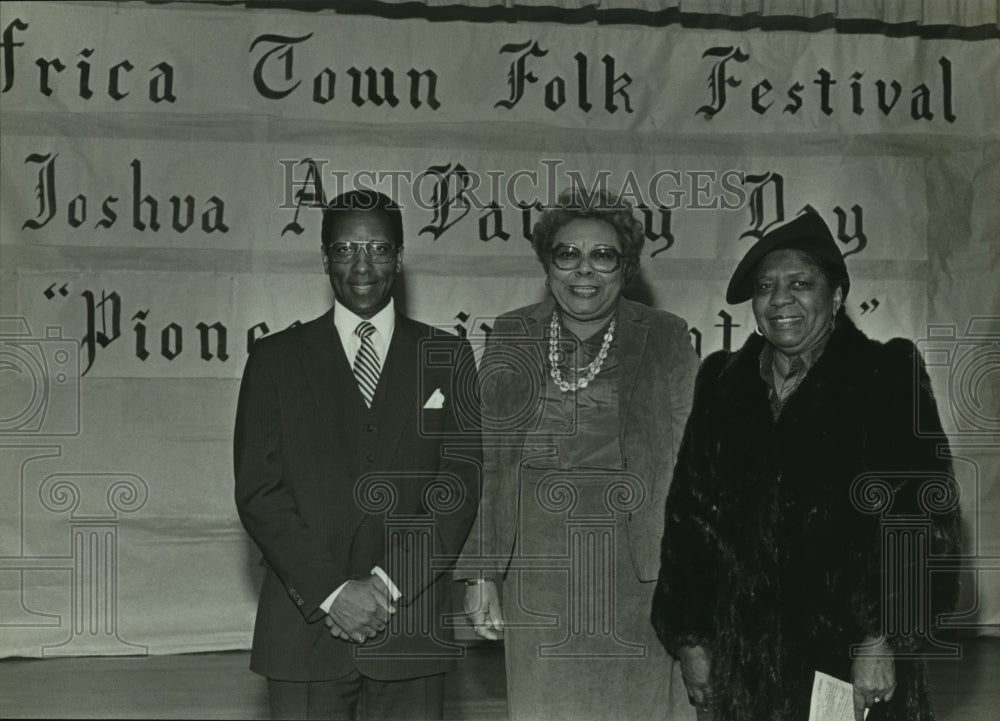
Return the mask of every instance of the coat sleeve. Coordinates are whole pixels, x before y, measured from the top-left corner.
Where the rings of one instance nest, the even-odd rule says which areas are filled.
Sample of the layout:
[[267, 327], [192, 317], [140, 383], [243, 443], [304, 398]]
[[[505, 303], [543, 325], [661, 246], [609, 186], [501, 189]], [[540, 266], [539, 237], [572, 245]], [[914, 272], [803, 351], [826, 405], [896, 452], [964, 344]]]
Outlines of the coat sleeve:
[[234, 439], [235, 501], [241, 522], [262, 553], [265, 561], [282, 582], [289, 596], [307, 621], [317, 621], [324, 615], [319, 605], [334, 590], [349, 578], [345, 560], [333, 557], [300, 515], [296, 500], [283, 481], [281, 430], [282, 409], [271, 363], [272, 348], [261, 340], [252, 347], [244, 372], [238, 399]]
[[[878, 398], [882, 416], [873, 425], [872, 470], [856, 480], [851, 495], [855, 507], [868, 517], [867, 532], [855, 535], [857, 545], [854, 552], [857, 568], [862, 571], [852, 603], [857, 622], [868, 636], [884, 636], [898, 652], [917, 650], [922, 639], [930, 635], [939, 615], [954, 609], [958, 594], [958, 572], [930, 572], [926, 564], [928, 556], [956, 556], [961, 552], [959, 490], [952, 469], [949, 450], [922, 357], [911, 342], [896, 338], [881, 349], [884, 357], [878, 368], [876, 385], [885, 394]], [[898, 532], [900, 522], [914, 530], [907, 534]], [[923, 549], [922, 538], [929, 540]]]
[[[404, 606], [412, 603], [437, 581], [442, 574], [451, 569], [458, 558], [475, 519], [480, 500], [482, 465], [481, 419], [479, 378], [472, 350], [468, 341], [455, 339], [457, 350], [446, 397], [454, 400], [445, 404], [444, 433], [440, 446], [440, 463], [434, 478], [424, 486], [421, 513], [432, 520], [432, 549], [421, 548], [418, 535], [408, 534], [389, 549], [383, 567], [402, 594], [400, 601]], [[429, 571], [425, 561], [429, 552], [431, 560]]]
[[713, 454], [713, 416], [712, 399], [717, 376], [728, 354], [719, 352], [706, 359], [697, 376], [691, 413], [687, 422], [665, 509], [664, 533], [661, 544], [661, 566], [653, 601], [651, 620], [659, 638], [667, 650], [674, 654], [679, 647], [707, 644], [714, 635], [713, 616], [716, 605], [717, 542], [716, 527], [717, 519], [716, 488], [709, 465]]

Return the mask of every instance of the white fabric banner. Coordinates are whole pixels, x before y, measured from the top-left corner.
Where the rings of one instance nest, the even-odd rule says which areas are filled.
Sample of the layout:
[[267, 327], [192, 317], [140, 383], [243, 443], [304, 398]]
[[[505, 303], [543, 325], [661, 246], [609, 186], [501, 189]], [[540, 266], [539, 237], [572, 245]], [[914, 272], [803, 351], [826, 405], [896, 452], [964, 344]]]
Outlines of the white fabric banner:
[[725, 285], [740, 256], [767, 227], [810, 206], [822, 214], [838, 239], [852, 277], [848, 312], [865, 332], [878, 339], [909, 337], [924, 349], [962, 486], [970, 571], [963, 626], [981, 630], [1000, 621], [1000, 406], [998, 374], [1000, 235], [1000, 44], [990, 40], [936, 40], [878, 35], [530, 23], [442, 22], [214, 6], [27, 2], [0, 6], [0, 459], [0, 656], [179, 652], [249, 647], [259, 576], [258, 553], [239, 525], [232, 499], [231, 442], [238, 381], [252, 340], [326, 311], [332, 296], [320, 262], [318, 203], [349, 187], [375, 187], [394, 196], [404, 208], [405, 256], [397, 300], [413, 317], [465, 334], [480, 346], [494, 316], [543, 297], [543, 273], [527, 239], [542, 207], [569, 186], [620, 191], [635, 204], [647, 230], [642, 273], [629, 295], [684, 317], [699, 355], [740, 345], [755, 326], [749, 306], [724, 303]]
[[386, 19], [307, 14], [276, 10], [249, 12], [202, 6], [153, 14], [145, 7], [118, 6], [113, 10], [62, 3], [49, 6], [13, 4], [4, 14], [5, 44], [13, 43], [6, 71], [7, 100], [27, 111], [50, 112], [54, 109], [76, 112], [274, 115], [287, 118], [374, 123], [532, 123], [599, 130], [709, 134], [754, 132], [866, 134], [877, 132], [996, 135], [1000, 121], [981, 99], [996, 92], [998, 59], [978, 42], [783, 32], [739, 33], [673, 28], [565, 26], [542, 24], [400, 22]]

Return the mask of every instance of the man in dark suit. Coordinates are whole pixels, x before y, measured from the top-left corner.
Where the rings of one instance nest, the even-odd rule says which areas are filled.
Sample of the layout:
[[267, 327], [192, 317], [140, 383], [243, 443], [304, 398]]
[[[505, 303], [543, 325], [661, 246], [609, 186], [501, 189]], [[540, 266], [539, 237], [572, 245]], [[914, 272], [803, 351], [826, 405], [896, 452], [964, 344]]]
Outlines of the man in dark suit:
[[324, 208], [322, 235], [323, 263], [335, 295], [334, 308], [317, 319], [258, 340], [251, 349], [240, 389], [234, 442], [236, 503], [244, 526], [262, 552], [266, 568], [255, 627], [250, 669], [267, 677], [272, 713], [275, 718], [442, 718], [445, 673], [462, 651], [447, 640], [452, 601], [448, 565], [459, 553], [477, 509], [481, 458], [477, 376], [469, 343], [408, 318], [395, 310], [391, 289], [402, 267], [403, 237], [401, 209], [387, 197], [374, 191], [349, 191]]

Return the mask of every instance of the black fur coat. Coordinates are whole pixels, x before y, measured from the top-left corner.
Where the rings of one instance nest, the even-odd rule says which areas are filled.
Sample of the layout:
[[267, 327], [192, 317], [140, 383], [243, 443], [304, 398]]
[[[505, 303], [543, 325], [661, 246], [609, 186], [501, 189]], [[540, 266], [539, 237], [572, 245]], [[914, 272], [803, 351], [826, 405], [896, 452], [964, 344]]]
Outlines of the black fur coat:
[[[869, 340], [843, 315], [817, 361], [774, 423], [758, 362], [764, 339], [753, 335], [737, 353], [718, 352], [705, 359], [697, 380], [695, 398], [667, 502], [660, 572], [651, 619], [663, 644], [672, 652], [684, 645], [708, 645], [714, 651], [711, 679], [716, 721], [806, 721], [815, 669], [850, 682], [850, 647], [869, 635], [885, 635], [898, 654], [916, 651], [931, 631], [934, 614], [951, 609], [957, 596], [956, 576], [935, 573], [933, 581], [883, 591], [883, 528], [887, 518], [918, 527], [933, 554], [956, 554], [959, 546], [958, 495], [928, 378], [914, 344], [899, 338], [884, 344]], [[921, 661], [896, 659], [897, 690], [892, 702], [876, 704], [867, 721], [927, 721], [931, 718]], [[926, 592], [931, 611], [899, 613], [904, 596], [910, 601], [919, 588]], [[923, 570], [920, 560], [909, 559], [910, 570]]]

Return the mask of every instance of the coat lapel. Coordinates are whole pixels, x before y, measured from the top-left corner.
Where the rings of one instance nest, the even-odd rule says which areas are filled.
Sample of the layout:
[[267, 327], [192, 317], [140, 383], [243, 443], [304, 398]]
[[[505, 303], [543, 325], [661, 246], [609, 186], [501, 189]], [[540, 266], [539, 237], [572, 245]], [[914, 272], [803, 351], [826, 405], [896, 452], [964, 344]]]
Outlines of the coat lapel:
[[718, 394], [727, 401], [729, 408], [734, 414], [738, 414], [748, 421], [759, 423], [761, 419], [771, 418], [767, 387], [760, 375], [760, 355], [765, 341], [762, 336], [751, 334], [740, 350], [731, 354], [719, 375]]
[[839, 319], [822, 354], [803, 380], [801, 385], [790, 397], [781, 414], [780, 421], [799, 422], [815, 413], [825, 413], [834, 399], [845, 397], [858, 391], [853, 387], [876, 363], [868, 358], [870, 343], [847, 316]]
[[618, 322], [619, 358], [621, 369], [619, 376], [619, 428], [623, 429], [627, 427], [626, 421], [632, 397], [638, 381], [638, 374], [649, 331], [645, 313], [642, 306], [622, 298], [619, 302]]
[[[528, 350], [534, 367], [541, 370], [541, 382], [544, 386], [549, 372], [548, 355], [550, 338], [545, 334], [550, 325], [555, 303], [550, 295], [538, 305], [525, 317], [525, 332], [533, 339]], [[535, 382], [529, 371], [517, 379], [513, 373], [508, 376], [513, 380], [518, 380], [517, 385], [507, 388], [503, 400], [507, 405], [504, 417], [508, 418], [513, 417], [520, 411], [534, 404], [534, 420], [538, 421], [538, 416], [542, 411], [542, 399], [540, 395], [542, 391]], [[518, 430], [518, 444], [522, 443], [526, 434], [526, 426], [522, 422]], [[535, 428], [536, 424], [533, 420], [528, 427]]]
[[[866, 351], [864, 337], [846, 316], [841, 318], [821, 356], [803, 379], [802, 384], [789, 398], [779, 418], [779, 423], [796, 423], [812, 412], [821, 412], [829, 400], [848, 392], [847, 387], [859, 374], [841, 372], [848, 366], [864, 367], [862, 356]], [[732, 354], [719, 376], [719, 391], [723, 398], [728, 399], [731, 410], [755, 422], [762, 418], [771, 418], [767, 386], [760, 376], [760, 355], [766, 340], [758, 335], [751, 335], [739, 351]], [[831, 373], [830, 368], [840, 369]]]

